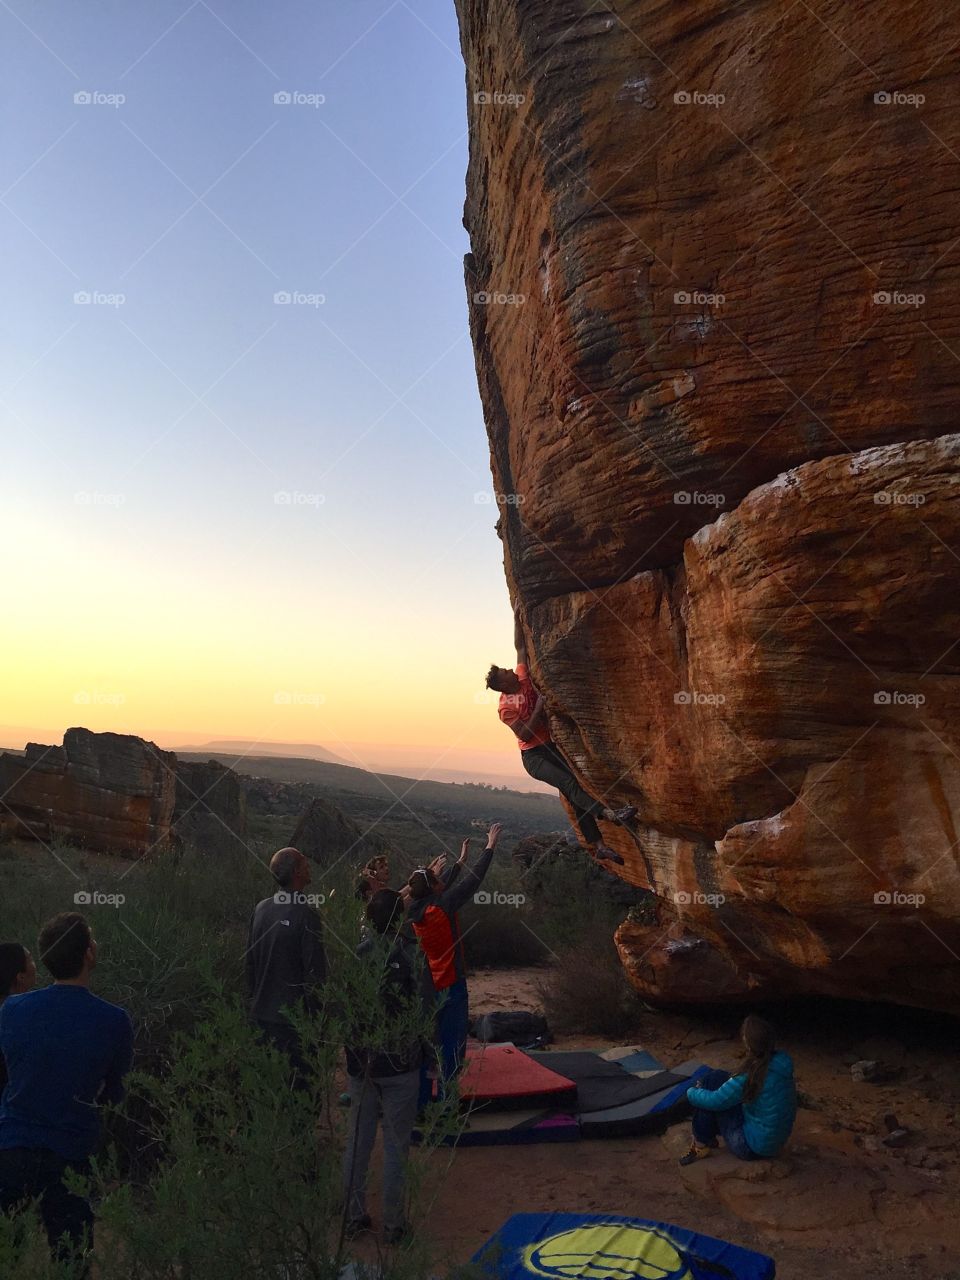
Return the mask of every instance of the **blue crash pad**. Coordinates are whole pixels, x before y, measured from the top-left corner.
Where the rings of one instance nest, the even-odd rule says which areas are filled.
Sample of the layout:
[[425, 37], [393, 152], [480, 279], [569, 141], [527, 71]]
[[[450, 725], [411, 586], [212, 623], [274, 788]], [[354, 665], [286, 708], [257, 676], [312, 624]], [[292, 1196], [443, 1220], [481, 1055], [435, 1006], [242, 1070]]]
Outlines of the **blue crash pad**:
[[511, 1217], [471, 1260], [485, 1275], [505, 1280], [527, 1280], [537, 1276], [547, 1280], [757, 1280], [773, 1280], [776, 1263], [767, 1256], [669, 1224], [617, 1215], [549, 1214], [518, 1214]]

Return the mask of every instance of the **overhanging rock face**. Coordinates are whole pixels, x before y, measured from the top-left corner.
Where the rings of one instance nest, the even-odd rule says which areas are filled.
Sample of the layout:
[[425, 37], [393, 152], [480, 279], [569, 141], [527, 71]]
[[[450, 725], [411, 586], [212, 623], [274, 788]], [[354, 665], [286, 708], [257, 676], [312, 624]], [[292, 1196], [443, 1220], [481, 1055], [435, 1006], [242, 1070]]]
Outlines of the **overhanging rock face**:
[[960, 179], [957, 63], [960, 17], [931, 5], [851, 2], [816, 13], [807, 5], [506, 0], [459, 0], [472, 143], [465, 219], [471, 239], [466, 285], [510, 591], [525, 607], [536, 677], [548, 698], [556, 738], [591, 789], [641, 810], [636, 839], [606, 830], [625, 858], [624, 877], [659, 894], [659, 922], [623, 924], [617, 940], [631, 979], [649, 997], [681, 1001], [820, 992], [957, 1010], [960, 960], [960, 434], [960, 254], [955, 190]]

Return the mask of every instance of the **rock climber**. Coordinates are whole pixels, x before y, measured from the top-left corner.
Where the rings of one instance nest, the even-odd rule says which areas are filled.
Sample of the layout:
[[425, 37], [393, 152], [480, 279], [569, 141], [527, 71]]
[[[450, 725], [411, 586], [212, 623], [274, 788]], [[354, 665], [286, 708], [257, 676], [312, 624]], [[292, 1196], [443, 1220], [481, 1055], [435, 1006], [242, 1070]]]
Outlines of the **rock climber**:
[[523, 766], [530, 776], [556, 788], [573, 808], [580, 833], [593, 858], [623, 865], [624, 858], [604, 843], [596, 818], [624, 825], [632, 821], [638, 811], [632, 806], [614, 812], [592, 796], [582, 787], [552, 738], [543, 697], [529, 678], [527, 649], [519, 605], [515, 613], [515, 641], [517, 652], [516, 669], [491, 666], [485, 682], [487, 687], [500, 693], [499, 717], [518, 737]]

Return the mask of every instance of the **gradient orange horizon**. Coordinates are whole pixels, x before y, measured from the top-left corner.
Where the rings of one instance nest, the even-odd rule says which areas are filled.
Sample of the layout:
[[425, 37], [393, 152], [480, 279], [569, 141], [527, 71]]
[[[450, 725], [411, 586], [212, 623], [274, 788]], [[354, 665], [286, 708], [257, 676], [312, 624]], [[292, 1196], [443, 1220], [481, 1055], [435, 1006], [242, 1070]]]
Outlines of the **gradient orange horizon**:
[[277, 565], [245, 561], [242, 573], [228, 573], [213, 546], [186, 564], [168, 553], [144, 570], [143, 551], [133, 541], [90, 544], [26, 516], [16, 533], [28, 536], [30, 554], [12, 558], [8, 598], [26, 602], [6, 620], [1, 728], [7, 746], [24, 746], [10, 737], [19, 732], [58, 743], [69, 726], [136, 734], [168, 747], [228, 739], [320, 745], [356, 764], [408, 758], [418, 764], [525, 778], [514, 739], [496, 715], [496, 698], [483, 688], [490, 661], [512, 661], [512, 622], [504, 588], [498, 604], [465, 612], [462, 603], [429, 595], [379, 594], [326, 567], [324, 588], [311, 597]]

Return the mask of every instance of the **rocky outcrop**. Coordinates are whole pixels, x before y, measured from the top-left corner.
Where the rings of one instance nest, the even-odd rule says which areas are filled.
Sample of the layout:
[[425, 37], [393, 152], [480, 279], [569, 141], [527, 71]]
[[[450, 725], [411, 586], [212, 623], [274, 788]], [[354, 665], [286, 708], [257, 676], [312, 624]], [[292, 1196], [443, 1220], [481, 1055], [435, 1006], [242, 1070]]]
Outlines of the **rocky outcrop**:
[[198, 849], [215, 853], [222, 850], [242, 850], [245, 846], [247, 830], [247, 811], [245, 794], [240, 776], [233, 770], [213, 760], [205, 762], [177, 760], [176, 769], [176, 789], [173, 819], [174, 829], [180, 839]]
[[623, 877], [658, 894], [658, 921], [624, 923], [617, 941], [631, 980], [651, 1000], [702, 1001], [816, 992], [960, 1010], [960, 683], [960, 436], [955, 434], [960, 357], [952, 187], [955, 181], [954, 64], [944, 56], [960, 35], [955, 16], [928, 6], [851, 3], [820, 17], [807, 6], [654, 5], [650, 0], [458, 0], [472, 137], [465, 220], [471, 238], [466, 288], [511, 596], [523, 605], [536, 679], [547, 696], [555, 736], [587, 786], [614, 802], [639, 806], [636, 832], [605, 831], [626, 860]]
[[341, 860], [361, 868], [370, 858], [390, 854], [389, 845], [373, 830], [364, 830], [355, 823], [334, 803], [315, 797], [303, 812], [288, 843], [322, 866], [328, 869]]
[[174, 806], [176, 757], [137, 737], [72, 728], [65, 733], [62, 746], [27, 745], [24, 755], [5, 752], [0, 757], [0, 835], [51, 842], [59, 841], [101, 852], [140, 855], [165, 848], [170, 840]]

